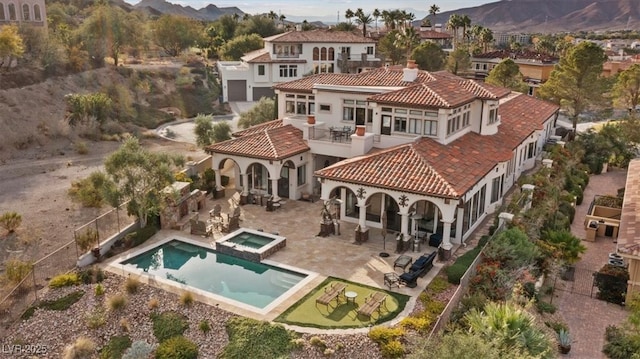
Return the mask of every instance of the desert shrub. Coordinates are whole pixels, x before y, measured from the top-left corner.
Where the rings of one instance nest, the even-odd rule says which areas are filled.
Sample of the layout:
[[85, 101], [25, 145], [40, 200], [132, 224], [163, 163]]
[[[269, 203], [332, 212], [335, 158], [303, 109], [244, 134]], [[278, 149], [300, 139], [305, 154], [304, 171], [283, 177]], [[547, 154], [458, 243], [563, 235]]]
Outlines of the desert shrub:
[[397, 340], [392, 340], [392, 341], [382, 344], [380, 347], [383, 357], [388, 358], [400, 358], [404, 356], [405, 352], [403, 344]]
[[436, 294], [444, 291], [449, 288], [450, 284], [448, 281], [443, 278], [439, 276], [434, 278], [430, 284], [429, 284], [427, 289], [431, 292]]
[[561, 330], [568, 331], [568, 329], [569, 329], [567, 324], [561, 321], [545, 321], [544, 325], [545, 324], [548, 327], [552, 329], [557, 333], [561, 331]]
[[14, 232], [17, 228], [21, 225], [22, 219], [21, 215], [16, 212], [11, 211], [3, 213], [0, 217], [0, 227], [4, 228], [10, 233]]
[[240, 317], [234, 317], [226, 322], [226, 330], [229, 337], [229, 343], [223, 350], [219, 357], [221, 359], [229, 359], [242, 357], [260, 359], [266, 359], [284, 357], [288, 356], [289, 352], [294, 348], [293, 341], [296, 337], [294, 332], [287, 330], [284, 326], [263, 321]]
[[81, 283], [81, 280], [77, 273], [69, 273], [65, 274], [61, 274], [54, 277], [49, 281], [49, 288], [59, 288], [69, 286], [77, 285]]
[[319, 337], [317, 336], [312, 336], [309, 341], [310, 345], [321, 348], [323, 349], [327, 347], [326, 342]]
[[97, 284], [95, 288], [95, 294], [96, 296], [100, 296], [104, 295], [105, 291], [104, 287], [100, 284]]
[[27, 262], [16, 259], [10, 259], [5, 262], [5, 269], [4, 278], [10, 282], [16, 284], [20, 283], [32, 270], [33, 266], [32, 262]]
[[121, 294], [116, 294], [114, 295], [113, 295], [107, 299], [107, 304], [110, 310], [115, 311], [119, 311], [123, 309], [127, 305], [128, 301], [127, 297], [125, 295]]
[[151, 298], [148, 303], [148, 305], [149, 309], [153, 310], [158, 308], [159, 304], [159, 301], [155, 298]]
[[132, 343], [130, 337], [125, 335], [126, 336], [115, 336], [111, 337], [107, 343], [100, 351], [100, 359], [120, 359], [128, 348], [130, 347]]
[[605, 331], [605, 344], [602, 351], [609, 359], [622, 359], [635, 358], [635, 354], [640, 353], [640, 338], [636, 335], [628, 335], [623, 328], [615, 326], [608, 326]]
[[125, 332], [130, 332], [131, 329], [130, 324], [127, 318], [121, 318], [120, 323], [119, 322], [121, 330]]
[[128, 247], [134, 247], [139, 245], [143, 243], [150, 238], [157, 232], [157, 228], [153, 225], [149, 225], [145, 227], [140, 229], [139, 229], [134, 232], [130, 233], [125, 236], [125, 241]]
[[96, 348], [95, 343], [91, 339], [84, 337], [80, 337], [72, 344], [66, 347], [63, 354], [64, 359], [83, 359], [92, 357], [95, 352]]
[[562, 201], [559, 205], [559, 211], [568, 217], [570, 223], [573, 223], [575, 216], [575, 209], [572, 205], [572, 204], [568, 202]]
[[65, 310], [69, 308], [75, 303], [80, 300], [85, 293], [84, 291], [75, 291], [65, 296], [55, 300], [49, 301], [44, 301], [35, 306], [29, 308], [22, 314], [21, 319], [26, 320], [30, 318], [34, 314], [36, 309], [40, 308], [48, 310], [56, 310], [61, 311]]
[[170, 311], [157, 314], [152, 314], [153, 330], [154, 335], [159, 342], [162, 342], [172, 337], [182, 335], [188, 327], [188, 322], [184, 316], [175, 312]]
[[376, 326], [370, 330], [368, 335], [370, 339], [377, 343], [386, 343], [391, 341], [396, 340], [401, 337], [405, 334], [404, 330], [401, 328], [392, 328], [380, 326]]
[[131, 345], [125, 352], [121, 359], [148, 359], [151, 355], [156, 347], [150, 344], [145, 341], [134, 341]]
[[107, 320], [107, 316], [104, 307], [100, 306], [96, 306], [91, 312], [86, 315], [85, 320], [87, 326], [91, 329], [96, 329], [101, 327], [105, 325]]
[[198, 346], [181, 335], [178, 335], [161, 342], [156, 351], [155, 356], [156, 359], [196, 359], [198, 356]]
[[184, 292], [183, 292], [180, 298], [180, 303], [184, 306], [188, 306], [192, 305], [194, 300], [193, 295], [191, 292], [186, 291]]
[[428, 334], [433, 320], [424, 315], [417, 317], [412, 316], [406, 317], [399, 323], [403, 328], [410, 329], [414, 330], [422, 334]]
[[136, 294], [139, 289], [141, 284], [139, 280], [136, 278], [132, 277], [128, 277], [124, 284], [126, 292], [129, 294]]
[[484, 252], [485, 261], [499, 263], [499, 268], [510, 269], [518, 269], [535, 263], [542, 255], [540, 250], [519, 228], [511, 228], [500, 233], [488, 244]]
[[74, 148], [77, 153], [83, 155], [88, 154], [89, 150], [86, 142], [82, 141], [79, 141], [74, 143]]
[[76, 242], [79, 248], [83, 253], [95, 246], [98, 246], [98, 241], [99, 235], [97, 231], [93, 228], [89, 228], [82, 233], [76, 234]]
[[537, 301], [535, 305], [536, 305], [536, 308], [539, 313], [547, 313], [554, 314], [556, 311], [556, 306], [550, 303], [549, 303], [542, 301]]
[[69, 190], [68, 193], [72, 200], [81, 204], [86, 207], [100, 208], [104, 203], [103, 189], [108, 180], [105, 173], [100, 171], [94, 171], [87, 177], [77, 181], [73, 181]]
[[85, 269], [78, 272], [78, 276], [83, 284], [89, 284], [93, 283], [93, 281], [95, 273], [94, 269], [91, 267]]
[[211, 327], [208, 321], [206, 320], [202, 320], [199, 324], [199, 329], [204, 333], [208, 333], [210, 330], [211, 332]]
[[97, 283], [101, 283], [106, 278], [106, 274], [105, 273], [101, 268], [97, 268], [96, 273], [96, 281]]
[[625, 296], [627, 288], [627, 282], [629, 279], [629, 274], [627, 268], [606, 264], [596, 273], [594, 283], [598, 287], [599, 291], [597, 295], [599, 299], [612, 303], [621, 304], [625, 301]]

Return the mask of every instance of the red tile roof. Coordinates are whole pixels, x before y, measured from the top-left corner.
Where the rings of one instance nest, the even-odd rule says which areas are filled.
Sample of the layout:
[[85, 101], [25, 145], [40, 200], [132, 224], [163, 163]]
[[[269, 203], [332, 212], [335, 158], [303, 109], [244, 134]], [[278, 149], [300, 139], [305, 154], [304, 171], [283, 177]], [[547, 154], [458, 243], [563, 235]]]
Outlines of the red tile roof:
[[473, 101], [477, 96], [460, 86], [458, 81], [442, 80], [421, 84], [398, 90], [369, 97], [370, 101], [383, 104], [392, 104], [410, 106], [418, 106], [432, 108], [454, 108]]
[[286, 125], [272, 128], [268, 126], [264, 126], [259, 130], [222, 142], [205, 147], [205, 151], [209, 153], [216, 153], [271, 160], [281, 160], [310, 150], [306, 143], [302, 138], [302, 131], [291, 125]]
[[420, 30], [419, 29], [418, 34], [421, 39], [448, 39], [452, 38], [452, 35], [440, 31], [428, 30]]
[[495, 86], [482, 82], [482, 83], [471, 80], [465, 80], [460, 83], [465, 89], [473, 93], [477, 97], [481, 99], [499, 99], [506, 96], [512, 91], [507, 88], [504, 88]]
[[252, 134], [266, 130], [274, 128], [282, 127], [284, 122], [280, 119], [276, 119], [269, 121], [263, 123], [252, 126], [246, 129], [234, 132], [231, 136], [239, 137]]
[[317, 176], [334, 180], [414, 193], [449, 198], [459, 198], [470, 189], [500, 162], [506, 162], [512, 158], [513, 152], [532, 132], [543, 128], [543, 124], [559, 109], [556, 105], [525, 95], [517, 95], [500, 106], [501, 123], [498, 134], [485, 136], [471, 132], [446, 145], [441, 144], [430, 138], [422, 138], [414, 142], [343, 161], [315, 172]]
[[262, 53], [254, 54], [248, 54], [242, 57], [248, 63], [306, 63], [307, 61], [303, 59], [272, 59], [271, 55], [267, 51]]
[[559, 59], [556, 57], [542, 53], [525, 50], [520, 51], [502, 50], [497, 51], [488, 52], [480, 54], [474, 55], [473, 54], [473, 58], [478, 59], [503, 59], [510, 58], [515, 60], [519, 59], [530, 60], [538, 61], [544, 63], [553, 63], [558, 61]]
[[352, 32], [346, 31], [339, 31], [332, 29], [315, 29], [317, 30], [303, 31], [292, 31], [279, 34], [264, 38], [264, 42], [283, 43], [371, 43], [373, 44], [377, 42], [374, 39], [368, 38]]

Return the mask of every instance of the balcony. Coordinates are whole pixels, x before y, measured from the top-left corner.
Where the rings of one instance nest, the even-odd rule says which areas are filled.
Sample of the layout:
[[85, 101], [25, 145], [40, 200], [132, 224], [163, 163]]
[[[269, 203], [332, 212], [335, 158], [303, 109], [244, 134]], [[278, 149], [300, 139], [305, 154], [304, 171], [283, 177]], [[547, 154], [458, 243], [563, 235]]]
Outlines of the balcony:
[[380, 67], [382, 63], [380, 59], [374, 57], [374, 55], [369, 55], [365, 53], [361, 53], [360, 55], [352, 55], [345, 53], [339, 53], [338, 56], [338, 65], [343, 73], [354, 73], [359, 68], [376, 67]]

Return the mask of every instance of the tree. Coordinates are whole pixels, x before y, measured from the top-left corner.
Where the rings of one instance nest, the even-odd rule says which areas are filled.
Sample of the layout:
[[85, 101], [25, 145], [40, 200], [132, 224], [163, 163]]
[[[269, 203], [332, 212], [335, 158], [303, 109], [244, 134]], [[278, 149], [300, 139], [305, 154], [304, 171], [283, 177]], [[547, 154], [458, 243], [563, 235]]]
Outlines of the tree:
[[355, 16], [355, 14], [351, 9], [347, 9], [345, 12], [345, 18], [346, 18], [348, 23], [351, 23], [351, 19]]
[[183, 51], [191, 46], [195, 45], [201, 34], [203, 32], [200, 24], [194, 20], [185, 17], [174, 15], [162, 15], [154, 24], [154, 37], [156, 45], [160, 47], [170, 56], [177, 56]]
[[262, 97], [255, 106], [254, 106], [248, 111], [241, 114], [238, 124], [239, 127], [245, 129], [258, 124], [273, 120], [276, 116], [275, 111], [275, 102], [272, 98]]
[[263, 16], [253, 16], [243, 22], [236, 28], [235, 35], [236, 36], [253, 34], [257, 34], [261, 37], [268, 37], [276, 34], [280, 32], [277, 28], [275, 23], [269, 17]]
[[351, 32], [355, 30], [356, 28], [356, 26], [354, 24], [346, 22], [341, 22], [339, 23], [334, 26], [335, 31], [344, 31]]
[[458, 29], [463, 26], [463, 19], [460, 15], [456, 14], [452, 14], [449, 19], [446, 25], [447, 29], [451, 30], [453, 31], [454, 43], [454, 48], [457, 48], [458, 40]]
[[493, 33], [491, 29], [482, 27], [480, 31], [478, 36], [478, 40], [483, 52], [488, 52], [489, 48], [494, 41]]
[[441, 48], [440, 46], [432, 42], [425, 42], [416, 47], [411, 54], [411, 58], [415, 60], [420, 69], [428, 71], [441, 71], [444, 67], [446, 54]]
[[196, 136], [196, 142], [198, 146], [203, 147], [207, 146], [213, 143], [225, 141], [231, 138], [231, 126], [225, 121], [214, 123], [212, 115], [205, 115], [199, 114], [195, 119], [195, 125], [194, 132]]
[[640, 104], [640, 64], [633, 64], [632, 66], [620, 73], [619, 73], [613, 88], [614, 103], [620, 107], [629, 109], [631, 114], [634, 115], [638, 109], [638, 105]]
[[486, 83], [498, 86], [505, 87], [518, 92], [527, 92], [528, 86], [523, 80], [523, 76], [517, 64], [511, 59], [507, 58], [494, 67], [490, 72], [488, 76], [485, 80]]
[[362, 31], [363, 37], [366, 37], [367, 33], [367, 26], [373, 21], [370, 14], [364, 14], [361, 8], [359, 8], [356, 12], [355, 14], [356, 18], [355, 23], [362, 26]]
[[407, 58], [409, 57], [414, 47], [418, 45], [420, 40], [418, 35], [414, 27], [403, 27], [396, 35], [396, 41], [398, 47], [404, 49]]
[[396, 40], [399, 32], [398, 30], [391, 30], [383, 37], [379, 40], [378, 45], [378, 50], [384, 57], [386, 61], [390, 61], [392, 65], [398, 64], [403, 58], [403, 49]]
[[241, 35], [229, 41], [220, 47], [218, 53], [220, 58], [224, 60], [239, 60], [246, 53], [263, 48], [263, 38], [256, 34], [249, 35]]
[[114, 59], [115, 66], [119, 65], [119, 55], [126, 46], [135, 45], [137, 39], [136, 35], [138, 25], [134, 18], [119, 7], [111, 6], [104, 4], [96, 7], [88, 18], [83, 23], [79, 31], [82, 35], [83, 40], [89, 52], [89, 55], [93, 57], [97, 66], [101, 66], [105, 55], [108, 55]]
[[214, 124], [212, 130], [212, 137], [213, 143], [221, 142], [227, 140], [231, 139], [231, 135], [232, 131], [229, 123], [225, 121], [221, 121]]
[[284, 26], [284, 22], [286, 18], [287, 17], [283, 14], [282, 14], [279, 16], [279, 20], [282, 26]]
[[163, 190], [174, 181], [174, 169], [184, 163], [183, 157], [173, 156], [168, 154], [151, 152], [142, 148], [136, 138], [131, 137], [125, 141], [121, 147], [105, 159], [105, 170], [110, 180], [104, 191], [108, 193], [107, 199], [111, 205], [115, 207], [128, 200], [127, 209], [129, 214], [134, 215], [140, 220], [140, 226], [144, 229], [150, 216], [159, 214], [163, 206], [164, 200]]
[[429, 13], [432, 17], [433, 18], [432, 23], [435, 27], [436, 23], [436, 16], [440, 9], [436, 4], [433, 4], [429, 9]]
[[452, 52], [450, 53], [447, 59], [446, 66], [447, 71], [457, 75], [459, 71], [465, 71], [471, 67], [471, 62], [469, 52], [464, 48], [457, 48]]
[[576, 131], [579, 115], [592, 105], [601, 103], [604, 90], [601, 76], [603, 65], [607, 58], [602, 48], [594, 43], [586, 41], [568, 50], [567, 55], [562, 57], [551, 73], [549, 78], [537, 91], [538, 96], [556, 103], [566, 110], [573, 123], [573, 130]]
[[112, 112], [113, 106], [113, 101], [106, 94], [99, 92], [95, 93], [85, 94], [69, 94], [65, 96], [65, 99], [67, 107], [67, 121], [72, 127], [82, 124], [86, 124], [93, 125], [93, 122], [101, 125], [108, 119]]
[[375, 23], [376, 33], [378, 30], [378, 19], [380, 18], [381, 14], [380, 10], [376, 8], [375, 8], [372, 14], [373, 17], [375, 21]]
[[4, 64], [5, 59], [8, 59], [7, 69], [10, 68], [13, 58], [22, 56], [24, 49], [22, 38], [18, 35], [18, 27], [14, 25], [4, 25], [0, 30], [0, 70]]

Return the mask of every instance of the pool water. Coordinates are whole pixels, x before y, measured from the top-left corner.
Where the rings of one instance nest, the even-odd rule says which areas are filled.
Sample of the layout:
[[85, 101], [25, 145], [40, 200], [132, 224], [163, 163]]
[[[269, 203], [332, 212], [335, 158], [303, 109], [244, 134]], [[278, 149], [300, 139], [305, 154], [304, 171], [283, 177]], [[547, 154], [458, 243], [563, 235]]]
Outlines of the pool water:
[[268, 244], [274, 241], [274, 239], [267, 237], [248, 232], [242, 232], [241, 234], [237, 235], [232, 238], [227, 240], [227, 242], [230, 242], [255, 249], [259, 249]]
[[264, 308], [280, 296], [304, 279], [307, 275], [269, 265], [254, 262], [216, 252], [211, 249], [174, 239], [127, 260], [121, 262], [122, 265], [136, 268], [148, 273], [196, 288], [259, 308]]

